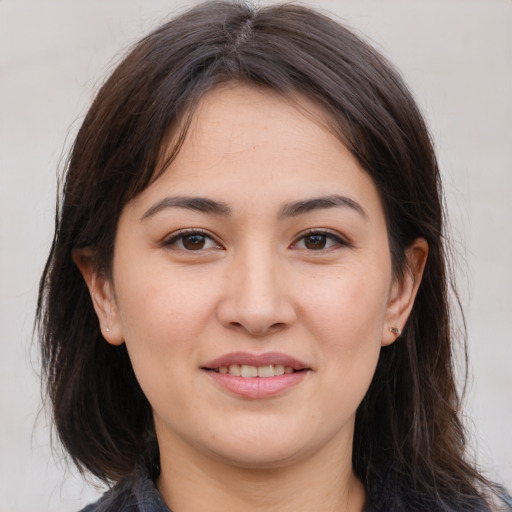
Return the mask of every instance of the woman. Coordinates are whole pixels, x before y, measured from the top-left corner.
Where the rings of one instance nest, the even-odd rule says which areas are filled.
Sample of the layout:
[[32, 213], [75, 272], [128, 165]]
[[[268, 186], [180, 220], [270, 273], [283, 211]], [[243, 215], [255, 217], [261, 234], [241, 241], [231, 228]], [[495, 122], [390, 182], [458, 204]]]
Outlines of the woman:
[[499, 510], [498, 490], [468, 463], [453, 374], [439, 171], [427, 130], [410, 93], [387, 62], [349, 31], [328, 18], [303, 7], [285, 5], [256, 9], [233, 2], [202, 4], [156, 30], [136, 45], [100, 90], [80, 130], [70, 156], [52, 250], [40, 286], [39, 317], [46, 382], [60, 439], [79, 467], [116, 486], [87, 511], [130, 510], [189, 512], [197, 510], [319, 510], [374, 511]]

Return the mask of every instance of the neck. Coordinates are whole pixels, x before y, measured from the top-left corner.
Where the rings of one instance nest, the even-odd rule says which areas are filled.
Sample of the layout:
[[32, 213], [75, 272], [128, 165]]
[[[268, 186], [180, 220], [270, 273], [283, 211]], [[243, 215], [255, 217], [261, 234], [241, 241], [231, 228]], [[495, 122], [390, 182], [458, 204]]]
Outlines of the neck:
[[363, 512], [365, 495], [363, 486], [353, 473], [351, 463], [351, 445], [346, 444], [334, 450], [332, 446], [322, 448], [310, 456], [294, 463], [265, 469], [239, 467], [196, 452], [175, 439], [172, 443], [159, 442], [161, 470], [157, 485], [165, 501], [173, 512], [203, 512], [207, 502], [209, 512], [223, 512], [227, 510], [243, 510], [247, 512], [312, 512]]

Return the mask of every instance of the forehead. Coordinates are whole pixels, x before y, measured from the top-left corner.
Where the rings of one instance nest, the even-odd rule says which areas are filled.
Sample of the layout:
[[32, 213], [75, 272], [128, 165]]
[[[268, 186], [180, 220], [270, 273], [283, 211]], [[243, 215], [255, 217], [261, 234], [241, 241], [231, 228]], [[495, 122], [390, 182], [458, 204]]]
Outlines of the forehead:
[[234, 82], [221, 85], [210, 91], [201, 99], [194, 113], [186, 141], [192, 147], [203, 149], [211, 143], [219, 154], [225, 155], [238, 149], [257, 149], [263, 147], [268, 151], [276, 150], [280, 152], [285, 151], [289, 143], [296, 145], [300, 141], [306, 143], [314, 138], [331, 139], [331, 124], [327, 112], [303, 94], [294, 93], [286, 96], [272, 89]]
[[[329, 195], [335, 187], [337, 193], [350, 193], [380, 203], [372, 180], [329, 126], [326, 113], [308, 98], [298, 95], [288, 98], [272, 90], [237, 84], [229, 84], [215, 88], [203, 97], [194, 112], [183, 143], [176, 157], [165, 171], [141, 195], [157, 196], [163, 193], [206, 195], [225, 201], [254, 198], [261, 194], [285, 203], [307, 195]], [[172, 141], [168, 147], [175, 147]]]

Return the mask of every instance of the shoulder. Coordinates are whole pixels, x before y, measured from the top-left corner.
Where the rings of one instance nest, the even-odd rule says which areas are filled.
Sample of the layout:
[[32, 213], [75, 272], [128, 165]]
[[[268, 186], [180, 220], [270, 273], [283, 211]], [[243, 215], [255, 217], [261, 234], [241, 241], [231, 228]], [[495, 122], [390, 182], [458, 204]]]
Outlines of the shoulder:
[[106, 492], [98, 501], [85, 507], [79, 512], [171, 512], [165, 503], [149, 473], [148, 468], [143, 465], [138, 465], [132, 474], [128, 476]]
[[81, 510], [80, 512], [132, 512], [141, 511], [146, 509], [140, 509], [137, 502], [138, 501], [136, 493], [134, 492], [132, 479], [131, 477], [124, 480], [114, 487], [105, 492], [101, 498], [97, 502], [90, 504]]

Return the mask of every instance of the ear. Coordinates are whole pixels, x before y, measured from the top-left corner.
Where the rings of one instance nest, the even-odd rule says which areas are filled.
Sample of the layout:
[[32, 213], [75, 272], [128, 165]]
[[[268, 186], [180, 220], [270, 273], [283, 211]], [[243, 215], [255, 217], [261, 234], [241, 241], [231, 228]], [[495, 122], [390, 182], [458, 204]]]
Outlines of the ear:
[[414, 302], [422, 277], [428, 254], [428, 244], [426, 240], [422, 238], [417, 238], [405, 251], [407, 263], [404, 275], [395, 277], [391, 287], [386, 316], [386, 320], [383, 327], [382, 342], [382, 346], [386, 346], [392, 344], [399, 336], [411, 312]]
[[121, 345], [124, 341], [118, 308], [116, 302], [112, 284], [105, 276], [97, 271], [94, 265], [94, 251], [90, 248], [84, 248], [73, 251], [73, 260], [79, 269], [86, 283], [89, 290], [94, 308], [99, 321], [102, 334], [106, 341], [113, 345]]

